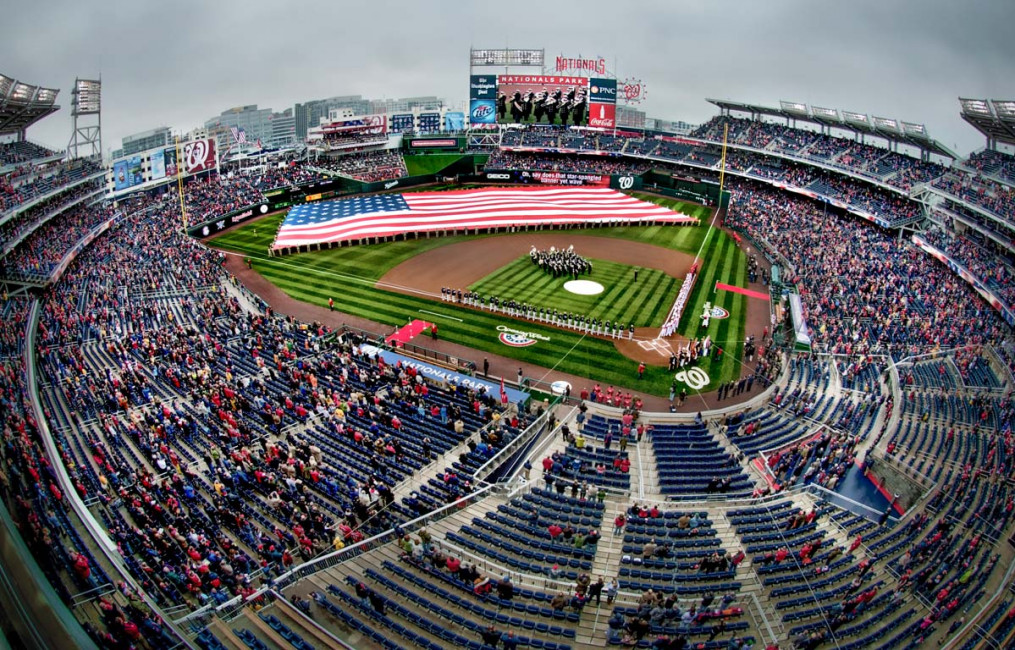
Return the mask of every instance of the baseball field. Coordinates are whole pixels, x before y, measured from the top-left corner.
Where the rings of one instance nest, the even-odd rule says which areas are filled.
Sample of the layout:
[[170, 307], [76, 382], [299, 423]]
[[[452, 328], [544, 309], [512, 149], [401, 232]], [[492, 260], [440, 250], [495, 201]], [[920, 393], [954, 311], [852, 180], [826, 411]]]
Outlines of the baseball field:
[[[700, 219], [701, 226], [636, 226], [491, 235], [436, 237], [339, 248], [279, 257], [268, 256], [268, 249], [284, 215], [275, 215], [240, 226], [209, 241], [212, 246], [243, 256], [259, 274], [295, 299], [323, 307], [333, 298], [337, 310], [396, 328], [415, 318], [439, 323], [441, 338], [476, 349], [475, 361], [489, 352], [595, 381], [667, 396], [674, 376], [667, 370], [668, 346], [680, 343], [656, 338], [653, 332], [664, 320], [696, 253], [701, 250], [701, 272], [691, 295], [679, 333], [684, 339], [709, 336], [727, 352], [719, 362], [709, 359], [698, 362], [708, 380], [701, 393], [739, 375], [747, 299], [738, 293], [712, 291], [716, 281], [743, 287], [746, 281], [746, 255], [722, 230], [708, 228], [710, 208], [649, 195], [637, 196]], [[488, 311], [441, 301], [441, 287], [475, 291], [541, 306], [635, 325], [639, 347]], [[576, 252], [593, 261], [593, 273], [581, 277], [603, 285], [598, 295], [571, 294], [563, 285], [569, 278], [554, 278], [528, 261], [530, 248], [573, 245]], [[505, 328], [532, 333], [536, 342], [521, 348], [505, 344], [497, 334]], [[726, 318], [712, 318], [705, 330], [699, 317], [706, 303], [729, 314]], [[642, 359], [650, 366], [639, 381], [636, 369]]]

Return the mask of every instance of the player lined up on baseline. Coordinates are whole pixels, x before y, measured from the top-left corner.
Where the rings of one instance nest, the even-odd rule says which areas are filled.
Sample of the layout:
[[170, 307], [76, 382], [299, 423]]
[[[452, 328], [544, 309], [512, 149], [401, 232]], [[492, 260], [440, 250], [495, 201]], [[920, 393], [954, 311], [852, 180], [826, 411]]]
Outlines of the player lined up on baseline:
[[495, 296], [485, 297], [476, 292], [442, 287], [441, 296], [443, 301], [464, 305], [559, 327], [571, 329], [590, 335], [619, 339], [634, 339], [634, 323], [625, 324], [557, 310], [533, 305], [515, 300], [502, 299]]

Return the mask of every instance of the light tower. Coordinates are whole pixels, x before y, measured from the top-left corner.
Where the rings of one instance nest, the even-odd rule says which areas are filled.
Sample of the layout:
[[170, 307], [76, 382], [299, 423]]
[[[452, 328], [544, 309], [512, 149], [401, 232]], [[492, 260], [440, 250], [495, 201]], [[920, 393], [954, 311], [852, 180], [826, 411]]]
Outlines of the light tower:
[[68, 157], [72, 159], [82, 157], [101, 158], [101, 80], [90, 80], [77, 78], [72, 93], [72, 105], [73, 131], [68, 147]]

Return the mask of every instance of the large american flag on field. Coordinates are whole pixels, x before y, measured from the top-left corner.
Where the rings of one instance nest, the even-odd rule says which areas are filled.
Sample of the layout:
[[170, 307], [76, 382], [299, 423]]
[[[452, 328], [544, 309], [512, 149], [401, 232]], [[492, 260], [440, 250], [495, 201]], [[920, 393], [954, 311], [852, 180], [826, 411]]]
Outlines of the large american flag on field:
[[411, 232], [438, 232], [447, 230], [537, 225], [559, 225], [579, 223], [619, 224], [643, 221], [673, 224], [692, 222], [696, 219], [610, 189], [574, 187], [570, 188], [489, 188], [473, 190], [385, 194], [302, 205], [291, 208], [280, 228], [272, 248], [278, 249], [309, 244], [355, 241], [373, 237], [382, 237]]

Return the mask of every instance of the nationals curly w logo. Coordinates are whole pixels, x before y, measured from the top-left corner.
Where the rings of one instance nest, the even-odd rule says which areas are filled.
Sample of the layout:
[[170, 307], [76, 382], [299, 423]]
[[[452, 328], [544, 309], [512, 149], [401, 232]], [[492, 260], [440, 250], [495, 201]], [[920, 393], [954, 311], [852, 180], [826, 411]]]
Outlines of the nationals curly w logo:
[[184, 169], [186, 173], [193, 173], [203, 171], [214, 166], [215, 158], [214, 147], [211, 140], [205, 139], [187, 143], [184, 147], [183, 153], [184, 163]]

